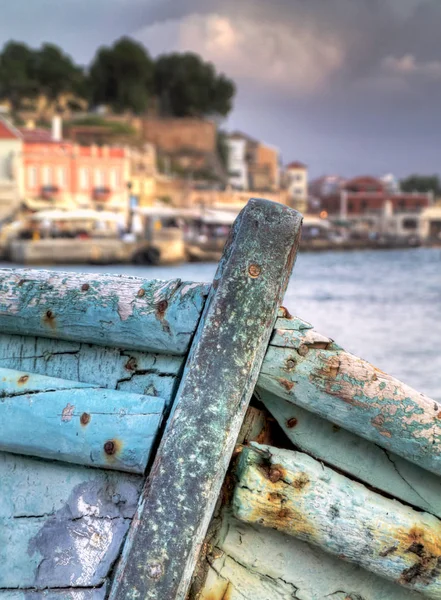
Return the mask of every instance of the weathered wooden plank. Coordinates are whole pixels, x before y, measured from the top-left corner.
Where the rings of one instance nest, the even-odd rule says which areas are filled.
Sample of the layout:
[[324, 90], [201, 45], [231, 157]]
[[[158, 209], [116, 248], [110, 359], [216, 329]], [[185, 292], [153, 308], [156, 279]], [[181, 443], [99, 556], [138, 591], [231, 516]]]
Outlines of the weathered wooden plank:
[[106, 586], [103, 585], [98, 588], [80, 588], [36, 591], [31, 589], [21, 590], [0, 591], [0, 600], [103, 600], [106, 596]]
[[20, 335], [32, 335], [154, 352], [184, 355], [187, 351], [195, 330], [204, 304], [208, 289], [206, 285], [185, 283], [178, 279], [167, 281], [146, 281], [137, 277], [22, 270], [0, 269], [0, 328], [2, 332]]
[[138, 514], [127, 540], [110, 595], [112, 599], [134, 598], [181, 599], [185, 597], [200, 547], [204, 538], [258, 373], [281, 299], [284, 293], [296, 254], [302, 220], [299, 214], [281, 205], [261, 200], [251, 200], [237, 219], [217, 272], [189, 357], [177, 395], [175, 406], [140, 503]]
[[428, 513], [418, 512], [406, 506], [382, 496], [324, 466], [306, 454], [254, 444], [244, 449], [238, 471], [239, 481], [235, 491], [233, 504], [236, 517], [250, 523], [256, 523], [288, 533], [323, 549], [343, 559], [357, 564], [381, 576], [435, 599], [441, 598], [441, 521]]
[[313, 331], [308, 324], [293, 317], [291, 330], [275, 330], [259, 376], [258, 387], [283, 398], [389, 450], [436, 474], [441, 475], [441, 406], [436, 402], [376, 368], [367, 362], [344, 351], [331, 340]]
[[210, 565], [208, 575], [201, 591], [196, 595], [190, 595], [189, 600], [407, 600], [421, 600], [422, 596], [378, 576], [354, 564], [346, 562], [307, 543], [278, 531], [239, 521], [232, 517], [226, 512], [225, 519], [226, 537], [212, 550], [209, 560]]
[[24, 372], [0, 368], [0, 450], [97, 467], [101, 467], [138, 473], [144, 472], [163, 414], [165, 403], [161, 398], [97, 388], [85, 383], [75, 382]]
[[125, 350], [81, 343], [28, 336], [19, 336], [0, 333], [0, 367], [15, 369], [49, 376], [95, 384], [101, 387], [161, 397], [169, 405], [174, 395], [182, 368], [184, 357]]
[[81, 467], [64, 463], [41, 461], [27, 457], [0, 452], [0, 588], [32, 588], [40, 590], [51, 588], [85, 587], [102, 584], [118, 554], [130, 521], [136, 509], [139, 492], [142, 486], [142, 477], [134, 475]]
[[261, 391], [257, 395], [278, 422], [286, 435], [292, 442], [296, 448], [307, 453], [331, 466], [347, 473], [385, 493], [404, 502], [441, 518], [441, 479], [435, 475], [384, 449], [373, 443], [351, 433], [340, 427], [270, 393]]

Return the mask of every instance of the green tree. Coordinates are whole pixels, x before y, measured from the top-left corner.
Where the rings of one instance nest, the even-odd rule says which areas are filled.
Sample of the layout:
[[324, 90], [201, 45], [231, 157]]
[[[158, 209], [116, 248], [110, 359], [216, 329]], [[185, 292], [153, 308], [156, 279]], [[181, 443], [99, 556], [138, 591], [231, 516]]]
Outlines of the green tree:
[[172, 54], [160, 56], [155, 65], [155, 90], [163, 114], [181, 117], [188, 116], [199, 116], [216, 115], [225, 116], [230, 112], [235, 91], [234, 83], [222, 74], [218, 74], [211, 63], [203, 61], [200, 56], [192, 53], [172, 53]]
[[85, 76], [83, 70], [74, 63], [70, 56], [64, 53], [58, 46], [51, 44], [44, 44], [35, 54], [35, 74], [39, 90], [49, 101], [56, 102], [63, 93], [70, 93], [84, 97], [85, 93]]
[[36, 96], [38, 88], [35, 65], [36, 61], [35, 52], [25, 44], [14, 41], [10, 41], [4, 46], [0, 55], [0, 98], [3, 100], [9, 100], [14, 111], [18, 110], [21, 106], [24, 99], [32, 98]]
[[441, 195], [441, 189], [440, 180], [437, 175], [432, 175], [426, 176], [414, 174], [401, 181], [401, 188], [403, 192], [416, 192], [425, 193], [433, 191], [435, 195]]
[[111, 106], [117, 113], [128, 109], [136, 114], [141, 114], [147, 109], [153, 90], [153, 79], [154, 65], [148, 53], [142, 45], [128, 38], [121, 38], [111, 47], [103, 47], [99, 49], [91, 65], [89, 77], [92, 103], [96, 105], [103, 104]]

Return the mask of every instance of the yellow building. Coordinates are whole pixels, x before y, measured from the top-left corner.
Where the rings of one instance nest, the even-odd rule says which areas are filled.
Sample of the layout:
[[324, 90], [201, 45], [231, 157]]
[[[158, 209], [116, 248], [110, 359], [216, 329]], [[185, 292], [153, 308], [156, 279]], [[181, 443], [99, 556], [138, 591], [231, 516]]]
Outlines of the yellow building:
[[286, 184], [290, 205], [304, 214], [307, 210], [308, 200], [308, 170], [306, 165], [298, 161], [295, 161], [287, 165], [285, 172]]
[[154, 144], [144, 144], [143, 149], [137, 149], [131, 148], [129, 151], [131, 194], [137, 198], [138, 206], [152, 206], [157, 198], [157, 180], [156, 157], [156, 150]]

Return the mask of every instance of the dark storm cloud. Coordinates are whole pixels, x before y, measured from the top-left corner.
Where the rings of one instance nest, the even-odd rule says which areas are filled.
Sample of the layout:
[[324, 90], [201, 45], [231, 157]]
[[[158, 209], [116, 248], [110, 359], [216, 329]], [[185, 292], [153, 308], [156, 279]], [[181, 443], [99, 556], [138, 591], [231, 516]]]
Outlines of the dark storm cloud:
[[441, 93], [441, 2], [437, 0], [270, 0], [78, 0], [17, 0], [2, 7], [0, 26], [0, 43], [10, 38], [21, 39], [35, 46], [45, 40], [57, 42], [78, 59], [87, 64], [97, 47], [122, 35], [135, 34], [154, 54], [171, 48], [197, 50], [236, 80], [239, 92], [230, 124], [281, 147], [285, 159], [298, 158], [308, 161], [314, 172], [337, 171], [344, 173], [395, 171], [400, 175], [412, 170], [439, 171], [438, 152], [441, 127], [439, 100]]

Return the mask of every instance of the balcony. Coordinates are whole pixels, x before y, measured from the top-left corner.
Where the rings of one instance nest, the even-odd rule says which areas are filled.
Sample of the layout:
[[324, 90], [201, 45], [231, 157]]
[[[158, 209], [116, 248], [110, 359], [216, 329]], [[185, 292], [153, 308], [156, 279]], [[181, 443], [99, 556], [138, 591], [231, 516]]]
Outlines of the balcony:
[[109, 187], [95, 187], [93, 191], [93, 199], [98, 202], [104, 202], [108, 201], [111, 195], [111, 191]]
[[41, 189], [41, 197], [46, 200], [52, 200], [57, 198], [59, 194], [60, 190], [58, 186], [52, 185], [44, 185]]

